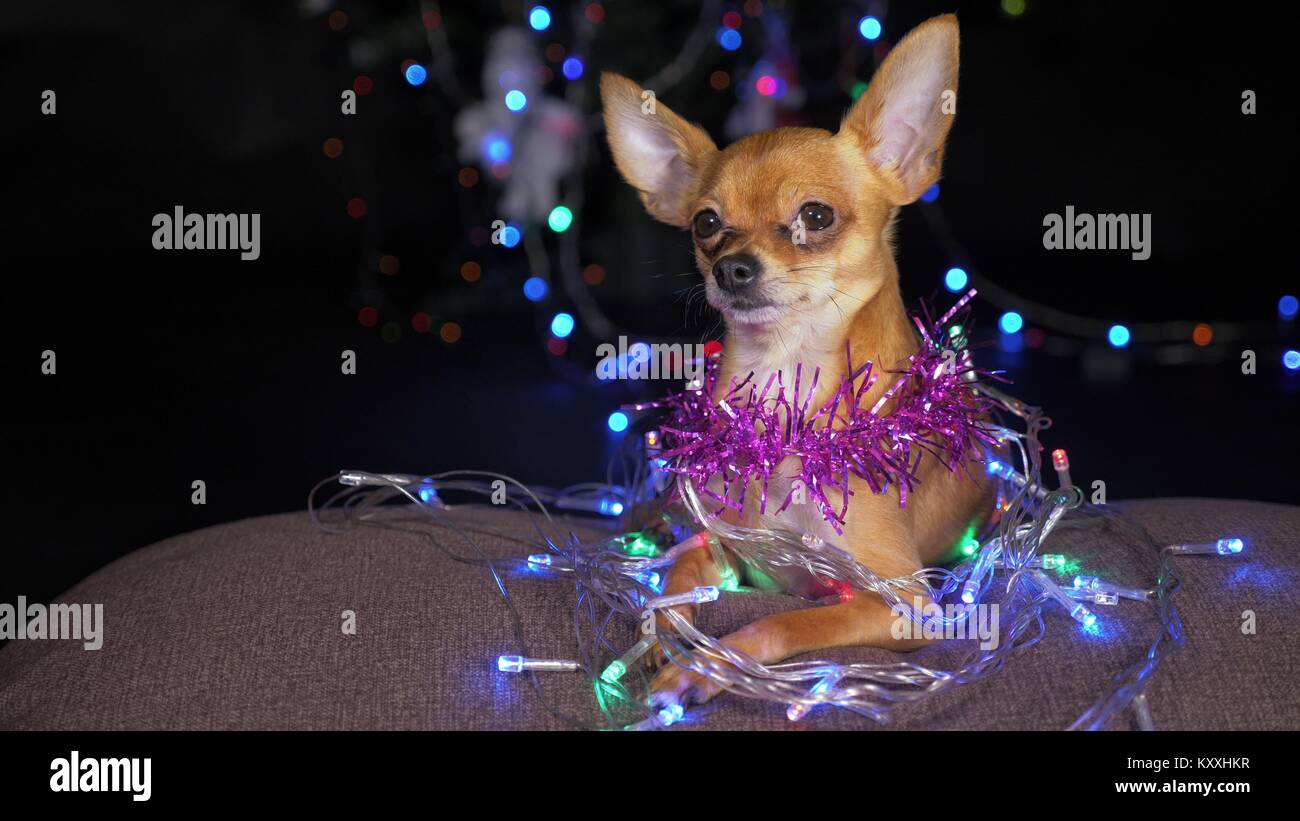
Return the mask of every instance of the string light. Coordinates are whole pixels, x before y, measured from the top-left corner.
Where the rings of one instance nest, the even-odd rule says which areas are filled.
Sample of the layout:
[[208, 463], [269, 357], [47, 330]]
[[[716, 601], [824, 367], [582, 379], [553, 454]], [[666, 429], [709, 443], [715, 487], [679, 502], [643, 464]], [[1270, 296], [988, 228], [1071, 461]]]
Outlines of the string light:
[[555, 315], [552, 320], [550, 325], [552, 334], [556, 337], [562, 339], [568, 337], [574, 329], [576, 323], [572, 315], [565, 312], [560, 312]]
[[968, 287], [969, 279], [967, 272], [963, 269], [959, 267], [952, 267], [945, 273], [944, 280], [944, 286], [949, 292], [956, 293], [963, 291]]
[[575, 56], [571, 56], [564, 60], [561, 70], [565, 78], [571, 81], [576, 80], [582, 77], [585, 69], [584, 65], [581, 59]]
[[521, 112], [527, 107], [527, 98], [523, 91], [516, 89], [511, 89], [506, 94], [504, 100], [507, 109], [513, 112]]
[[1229, 537], [1210, 542], [1192, 543], [1171, 545], [1166, 548], [1169, 552], [1179, 555], [1202, 555], [1206, 554], [1229, 555], [1234, 555], [1242, 552], [1244, 548], [1244, 540], [1234, 537]]
[[1278, 311], [1280, 318], [1287, 320], [1291, 320], [1295, 318], [1300, 310], [1300, 302], [1295, 295], [1283, 295], [1278, 302]]
[[1111, 346], [1117, 348], [1123, 348], [1127, 346], [1131, 339], [1131, 334], [1129, 329], [1125, 326], [1121, 324], [1114, 324], [1108, 329], [1107, 336], [1108, 341]]
[[509, 656], [503, 655], [498, 658], [497, 665], [499, 672], [520, 673], [526, 671], [549, 672], [574, 672], [582, 669], [578, 662], [569, 660], [527, 658], [520, 656]]
[[549, 290], [546, 280], [536, 276], [528, 278], [524, 283], [523, 288], [524, 295], [529, 301], [536, 302], [540, 302], [545, 298]]
[[552, 20], [552, 16], [548, 8], [544, 6], [539, 5], [534, 7], [529, 11], [528, 21], [531, 28], [536, 31], [545, 31], [551, 24]]
[[874, 41], [878, 39], [882, 32], [883, 28], [881, 23], [876, 17], [868, 15], [861, 18], [858, 25], [858, 31], [863, 38], [869, 41]]
[[404, 78], [409, 85], [416, 87], [423, 85], [427, 79], [428, 73], [426, 69], [418, 63], [413, 63], [406, 67], [404, 73]]
[[1070, 474], [1070, 465], [1067, 452], [1063, 449], [1054, 449], [1051, 455], [1054, 469], [1057, 474], [1060, 487], [1067, 487], [1073, 484]]
[[548, 225], [555, 233], [563, 233], [572, 225], [573, 219], [573, 213], [568, 207], [561, 205], [557, 205], [550, 212], [548, 216]]

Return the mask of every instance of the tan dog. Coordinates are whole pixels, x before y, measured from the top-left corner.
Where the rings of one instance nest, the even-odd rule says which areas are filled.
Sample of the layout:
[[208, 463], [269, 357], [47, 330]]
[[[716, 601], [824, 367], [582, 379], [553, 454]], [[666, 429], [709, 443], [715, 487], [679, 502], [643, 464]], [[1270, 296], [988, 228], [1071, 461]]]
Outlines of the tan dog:
[[[615, 162], [654, 218], [691, 231], [709, 302], [724, 315], [728, 330], [719, 386], [753, 373], [760, 387], [778, 369], [792, 386], [795, 364], [823, 369], [813, 408], [825, 402], [844, 376], [846, 342], [857, 364], [869, 358], [880, 368], [897, 368], [919, 345], [904, 307], [890, 241], [898, 208], [914, 201], [939, 178], [945, 140], [955, 111], [959, 42], [956, 17], [946, 14], [923, 23], [894, 48], [835, 133], [809, 128], [780, 128], [751, 135], [720, 151], [705, 132], [659, 103], [643, 112], [642, 88], [622, 76], [606, 73], [601, 80], [604, 116]], [[856, 478], [843, 537], [834, 535], [815, 505], [791, 506], [781, 516], [781, 526], [818, 535], [850, 551], [860, 562], [884, 578], [909, 574], [950, 554], [961, 533], [990, 509], [992, 486], [980, 470], [956, 475], [928, 456], [919, 470], [920, 486], [902, 509], [895, 489], [880, 496]], [[860, 595], [850, 602], [769, 615], [722, 640], [765, 664], [798, 654], [850, 644], [909, 650], [924, 642], [892, 639], [890, 610], [877, 595]], [[653, 702], [703, 702], [718, 692], [712, 681], [669, 664], [652, 681]], [[706, 549], [686, 552], [671, 570], [663, 592], [676, 593], [719, 582], [720, 573]], [[738, 524], [772, 527], [772, 516], [761, 517], [751, 497]], [[885, 374], [864, 400], [869, 407], [894, 381]], [[773, 487], [768, 498], [784, 499], [788, 487]], [[787, 588], [812, 580], [781, 579]], [[795, 242], [799, 220], [807, 242]]]

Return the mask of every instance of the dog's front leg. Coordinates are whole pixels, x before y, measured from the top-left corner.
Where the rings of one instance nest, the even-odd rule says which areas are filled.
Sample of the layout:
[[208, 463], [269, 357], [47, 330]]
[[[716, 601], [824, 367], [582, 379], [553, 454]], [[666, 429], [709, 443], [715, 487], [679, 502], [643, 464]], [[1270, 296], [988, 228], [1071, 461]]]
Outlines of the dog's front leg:
[[[799, 654], [846, 646], [869, 646], [901, 651], [913, 650], [928, 643], [925, 639], [895, 639], [891, 627], [895, 616], [884, 600], [874, 595], [861, 593], [852, 601], [828, 606], [789, 611], [766, 616], [723, 638], [723, 644], [764, 664], [776, 663]], [[651, 684], [651, 704], [657, 706], [672, 704], [701, 704], [719, 693], [722, 688], [712, 679], [671, 664], [659, 671]]]

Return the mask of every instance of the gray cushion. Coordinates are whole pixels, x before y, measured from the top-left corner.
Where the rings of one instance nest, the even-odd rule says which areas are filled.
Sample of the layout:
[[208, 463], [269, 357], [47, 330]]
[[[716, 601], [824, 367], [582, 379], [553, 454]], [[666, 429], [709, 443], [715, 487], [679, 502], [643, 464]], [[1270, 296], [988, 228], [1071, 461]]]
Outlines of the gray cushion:
[[[570, 726], [547, 709], [525, 676], [499, 673], [496, 656], [518, 653], [509, 615], [483, 566], [455, 562], [431, 545], [432, 537], [461, 555], [474, 555], [451, 531], [419, 522], [420, 534], [364, 527], [337, 536], [320, 533], [302, 512], [252, 519], [184, 534], [130, 554], [86, 578], [57, 600], [105, 604], [104, 646], [95, 652], [69, 641], [12, 641], [0, 651], [0, 729], [550, 729]], [[1184, 584], [1176, 597], [1188, 643], [1158, 671], [1147, 692], [1160, 729], [1293, 729], [1300, 725], [1300, 658], [1294, 638], [1300, 586], [1300, 508], [1251, 502], [1180, 499], [1130, 502], [1124, 505], [1164, 543], [1242, 536], [1247, 552], [1235, 557], [1187, 557], [1176, 560]], [[991, 678], [898, 710], [891, 728], [1052, 729], [1065, 727], [1094, 700], [1113, 674], [1142, 655], [1157, 626], [1146, 606], [1122, 600], [1115, 608], [1096, 608], [1104, 621], [1100, 636], [1086, 636], [1062, 613], [1048, 614], [1047, 637]], [[505, 561], [503, 575], [521, 615], [532, 656], [574, 658], [574, 589], [570, 581], [525, 572]], [[1106, 538], [1069, 533], [1048, 546], [1081, 559], [1084, 570], [1134, 584], [1151, 584], [1155, 558]], [[498, 532], [475, 537], [492, 556], [520, 558], [535, 550], [537, 516], [463, 507], [451, 514], [461, 526]], [[789, 726], [781, 706], [726, 694], [689, 714], [681, 729], [783, 728]], [[767, 613], [802, 604], [786, 596], [738, 592], [702, 609], [702, 627], [718, 636]], [[538, 677], [548, 704], [593, 726], [602, 723], [591, 685], [581, 674], [552, 673]], [[844, 711], [821, 708], [802, 723], [809, 728], [873, 728], [872, 721]], [[952, 666], [970, 645], [939, 643], [907, 657], [934, 666]], [[901, 656], [877, 649], [849, 648], [818, 655], [836, 660], [887, 661]], [[633, 627], [620, 625], [609, 633], [618, 646], [631, 645]], [[341, 613], [357, 612], [357, 635], [343, 635]], [[1242, 613], [1255, 612], [1257, 634], [1242, 634]], [[594, 532], [590, 521], [576, 525], [587, 535]]]

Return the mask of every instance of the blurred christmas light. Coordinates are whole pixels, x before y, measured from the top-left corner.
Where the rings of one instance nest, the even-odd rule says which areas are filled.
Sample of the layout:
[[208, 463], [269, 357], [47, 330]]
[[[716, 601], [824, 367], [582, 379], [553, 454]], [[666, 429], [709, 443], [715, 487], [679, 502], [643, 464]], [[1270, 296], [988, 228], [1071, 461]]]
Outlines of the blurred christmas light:
[[418, 63], [413, 63], [406, 68], [404, 72], [404, 76], [407, 83], [414, 87], [420, 86], [426, 81], [428, 76], [427, 71], [423, 66]]
[[524, 110], [527, 105], [527, 97], [520, 89], [511, 89], [505, 96], [505, 104], [508, 109], [513, 112], [519, 112]]
[[716, 37], [717, 41], [722, 48], [729, 51], [737, 51], [741, 46], [743, 41], [741, 35], [736, 29], [723, 28], [719, 29]]
[[777, 90], [777, 82], [775, 78], [769, 75], [763, 75], [756, 80], [755, 87], [758, 93], [763, 96], [773, 96]]
[[533, 7], [529, 13], [528, 21], [531, 28], [536, 31], [542, 31], [547, 29], [551, 25], [552, 19], [550, 11], [544, 6], [539, 5]]
[[730, 83], [730, 76], [726, 71], [716, 70], [710, 76], [710, 85], [714, 90], [721, 91], [729, 87]]
[[728, 11], [723, 15], [722, 22], [723, 26], [732, 29], [738, 29], [742, 24], [742, 19], [740, 14], [734, 11]]
[[589, 285], [600, 285], [605, 279], [606, 273], [604, 268], [598, 264], [592, 263], [583, 268], [582, 275], [584, 282]]
[[576, 323], [573, 316], [564, 312], [559, 312], [553, 318], [551, 324], [551, 331], [554, 336], [562, 339], [568, 337], [574, 329]]
[[1295, 318], [1300, 310], [1300, 302], [1295, 295], [1283, 295], [1278, 302], [1278, 312], [1280, 317], [1285, 320], [1290, 320]]
[[467, 282], [475, 282], [479, 280], [481, 276], [481, 266], [476, 262], [471, 260], [462, 264], [460, 268], [460, 276]]
[[967, 273], [962, 268], [956, 267], [952, 267], [945, 273], [944, 282], [945, 288], [949, 291], [955, 293], [963, 291], [967, 288], [969, 278]]
[[584, 74], [584, 65], [581, 59], [576, 57], [570, 57], [565, 59], [562, 65], [562, 74], [569, 80], [577, 80]]
[[568, 344], [567, 340], [554, 337], [550, 337], [547, 342], [547, 348], [548, 352], [555, 356], [563, 356], [567, 351]]
[[1115, 324], [1110, 327], [1107, 335], [1108, 341], [1114, 348], [1123, 348], [1127, 346], [1131, 339], [1131, 334], [1128, 328], [1121, 324]]
[[1024, 13], [1026, 6], [1025, 0], [1002, 0], [1001, 5], [1003, 12], [1012, 17], [1018, 17]]
[[872, 16], [868, 15], [861, 18], [858, 25], [858, 29], [861, 36], [868, 41], [873, 41], [880, 37], [882, 30], [882, 26], [879, 20]]
[[1202, 347], [1209, 345], [1213, 338], [1213, 330], [1211, 326], [1205, 323], [1199, 323], [1194, 328], [1192, 337], [1195, 344]]
[[1294, 349], [1290, 349], [1285, 352], [1283, 356], [1283, 363], [1285, 367], [1291, 370], [1296, 370], [1300, 369], [1300, 351]]
[[346, 211], [349, 216], [355, 219], [359, 219], [364, 216], [367, 211], [367, 204], [365, 200], [361, 198], [355, 197], [348, 201], [346, 207]]
[[461, 328], [456, 322], [445, 322], [440, 329], [440, 336], [443, 341], [448, 344], [453, 344], [460, 340], [462, 333]]
[[567, 206], [559, 205], [552, 209], [548, 217], [548, 226], [557, 233], [563, 233], [572, 225], [573, 219], [573, 213]]
[[866, 90], [868, 87], [868, 83], [863, 81], [858, 81], [850, 88], [850, 95], [853, 100], [857, 100]]
[[1022, 329], [1024, 324], [1022, 315], [1014, 311], [1008, 311], [1001, 316], [999, 320], [999, 327], [1004, 334], [1013, 334], [1017, 333]]
[[934, 183], [921, 195], [920, 200], [923, 202], [928, 203], [936, 201], [939, 197], [940, 193], [940, 188], [939, 183]]
[[589, 22], [596, 23], [603, 21], [605, 13], [602, 3], [589, 3], [584, 10], [585, 17]]
[[489, 132], [483, 138], [483, 153], [491, 163], [507, 162], [511, 159], [512, 153], [511, 144], [507, 137], [498, 132]]
[[621, 432], [627, 429], [629, 422], [627, 415], [621, 411], [615, 411], [609, 415], [607, 422], [609, 429], [614, 432]]
[[353, 89], [358, 96], [366, 96], [370, 94], [373, 89], [373, 82], [368, 76], [360, 75], [354, 79], [353, 85]]
[[343, 142], [337, 138], [332, 137], [325, 140], [323, 144], [323, 152], [329, 158], [334, 159], [340, 156], [343, 152]]
[[530, 277], [525, 282], [523, 286], [523, 292], [526, 298], [533, 302], [538, 302], [545, 298], [548, 292], [548, 284], [544, 279], [537, 277]]
[[378, 318], [378, 313], [377, 309], [371, 306], [366, 306], [361, 309], [358, 314], [358, 320], [361, 325], [368, 328], [373, 327], [377, 324]]
[[501, 230], [500, 240], [502, 245], [508, 248], [513, 248], [520, 242], [521, 236], [521, 232], [518, 227], [512, 224], [508, 224]]

